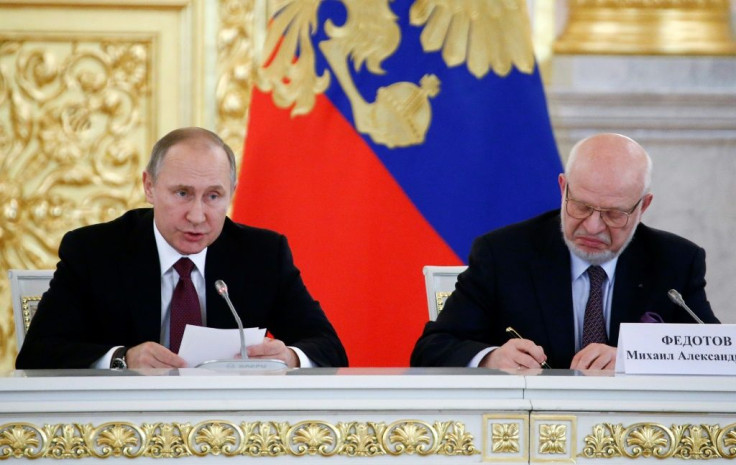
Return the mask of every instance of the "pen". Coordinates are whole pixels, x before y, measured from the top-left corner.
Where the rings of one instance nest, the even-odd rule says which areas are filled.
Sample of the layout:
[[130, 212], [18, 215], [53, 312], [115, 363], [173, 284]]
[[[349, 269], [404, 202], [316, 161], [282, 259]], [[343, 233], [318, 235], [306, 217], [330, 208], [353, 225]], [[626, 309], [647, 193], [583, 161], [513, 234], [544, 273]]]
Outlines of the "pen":
[[[509, 326], [509, 327], [506, 328], [506, 332], [510, 334], [516, 338], [523, 339], [523, 337], [513, 328]], [[547, 369], [551, 369], [551, 366], [545, 361], [541, 363], [542, 368]]]

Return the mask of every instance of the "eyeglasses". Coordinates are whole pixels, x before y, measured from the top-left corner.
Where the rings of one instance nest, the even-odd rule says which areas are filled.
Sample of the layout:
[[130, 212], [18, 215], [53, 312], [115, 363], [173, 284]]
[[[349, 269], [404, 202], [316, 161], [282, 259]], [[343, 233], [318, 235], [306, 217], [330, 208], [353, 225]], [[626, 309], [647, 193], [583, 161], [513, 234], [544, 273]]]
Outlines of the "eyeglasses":
[[601, 218], [606, 225], [612, 228], [624, 228], [628, 223], [629, 216], [634, 212], [643, 199], [643, 195], [630, 210], [626, 211], [615, 209], [600, 209], [574, 199], [569, 195], [569, 187], [566, 186], [565, 197], [566, 212], [570, 217], [581, 220], [586, 219], [595, 212], [599, 212]]

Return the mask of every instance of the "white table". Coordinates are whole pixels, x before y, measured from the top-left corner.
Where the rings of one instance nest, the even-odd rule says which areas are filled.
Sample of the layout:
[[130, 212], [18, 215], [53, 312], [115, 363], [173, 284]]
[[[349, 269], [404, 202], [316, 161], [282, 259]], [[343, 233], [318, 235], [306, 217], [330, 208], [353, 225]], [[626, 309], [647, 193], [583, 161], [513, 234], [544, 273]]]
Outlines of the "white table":
[[693, 463], [709, 457], [708, 463], [731, 463], [736, 454], [736, 377], [627, 376], [559, 370], [507, 373], [482, 369], [372, 369], [350, 368], [296, 370], [275, 374], [224, 373], [198, 369], [142, 372], [78, 371], [16, 371], [0, 375], [0, 459], [40, 458], [42, 462], [57, 462], [60, 457], [79, 463], [104, 458], [106, 463], [156, 462], [189, 463], [214, 462], [230, 456], [229, 463], [289, 463], [372, 464], [395, 463], [429, 464], [500, 463], [662, 463]]

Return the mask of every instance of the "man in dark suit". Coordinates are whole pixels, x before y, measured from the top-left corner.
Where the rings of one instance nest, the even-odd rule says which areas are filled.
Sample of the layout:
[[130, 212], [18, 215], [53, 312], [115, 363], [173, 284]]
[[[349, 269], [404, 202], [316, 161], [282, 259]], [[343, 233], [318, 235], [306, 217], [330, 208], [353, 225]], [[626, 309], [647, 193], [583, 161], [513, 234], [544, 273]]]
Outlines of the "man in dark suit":
[[[281, 359], [289, 366], [346, 366], [347, 357], [336, 333], [317, 302], [310, 296], [294, 263], [285, 237], [274, 232], [234, 223], [225, 216], [236, 186], [235, 159], [231, 149], [214, 133], [200, 128], [186, 128], [173, 131], [156, 143], [143, 178], [145, 195], [154, 208], [132, 210], [112, 222], [80, 228], [65, 235], [59, 249], [60, 260], [48, 291], [43, 296], [16, 361], [17, 368], [105, 368], [121, 360], [130, 368], [158, 367], [179, 368], [187, 366], [177, 352], [180, 336], [174, 326], [171, 309], [180, 285], [190, 279], [191, 297], [200, 324], [215, 328], [236, 328], [236, 323], [226, 303], [216, 292], [214, 282], [221, 279], [229, 285], [229, 294], [246, 327], [265, 327], [274, 337], [248, 348], [249, 358]], [[189, 276], [183, 280], [173, 265], [180, 260], [194, 264]]]
[[[481, 366], [500, 369], [539, 368], [544, 361], [554, 368], [589, 369], [614, 369], [620, 323], [645, 321], [653, 313], [666, 322], [692, 322], [691, 317], [667, 298], [668, 289], [679, 289], [688, 305], [707, 323], [717, 323], [705, 293], [705, 250], [685, 239], [641, 224], [641, 216], [651, 203], [653, 196], [649, 189], [651, 178], [651, 159], [641, 146], [627, 137], [616, 134], [599, 134], [580, 141], [572, 150], [564, 172], [558, 178], [562, 200], [561, 209], [489, 233], [475, 240], [471, 251], [468, 270], [459, 275], [455, 292], [449, 297], [436, 321], [427, 324], [413, 351], [411, 364], [415, 366]], [[523, 338], [514, 338], [505, 331], [508, 326], [514, 328]], [[599, 332], [594, 337], [597, 317]]]

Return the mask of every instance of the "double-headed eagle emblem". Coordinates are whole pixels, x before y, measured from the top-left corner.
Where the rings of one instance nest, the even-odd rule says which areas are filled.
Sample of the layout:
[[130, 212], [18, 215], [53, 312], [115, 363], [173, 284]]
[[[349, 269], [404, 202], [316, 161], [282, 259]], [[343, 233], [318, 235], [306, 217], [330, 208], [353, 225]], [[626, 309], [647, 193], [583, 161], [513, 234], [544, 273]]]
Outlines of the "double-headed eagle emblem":
[[[319, 52], [315, 50], [312, 39], [319, 26], [317, 12], [323, 0], [274, 0], [270, 21], [257, 78], [257, 85], [263, 92], [271, 91], [275, 104], [283, 108], [291, 108], [292, 117], [309, 113], [315, 105], [316, 96], [329, 88], [332, 73], [349, 99], [356, 128], [359, 132], [370, 136], [374, 143], [391, 147], [403, 147], [422, 144], [431, 121], [431, 105], [429, 100], [440, 92], [441, 82], [434, 74], [427, 74], [417, 83], [402, 81], [379, 88], [374, 102], [367, 101], [354, 83], [348, 64], [352, 61], [355, 74], [364, 70], [377, 75], [385, 74], [381, 63], [395, 53], [401, 42], [401, 30], [389, 0], [341, 0], [347, 12], [344, 24], [338, 26], [328, 18], [322, 26], [328, 38], [316, 44]], [[409, 9], [410, 24], [423, 28], [420, 37], [424, 53], [440, 52], [448, 68], [465, 64], [472, 75], [481, 80], [490, 70], [501, 76], [506, 76], [514, 65], [523, 73], [532, 73], [535, 63], [526, 0], [415, 0]], [[315, 66], [315, 52], [322, 53], [330, 68], [318, 75]]]

